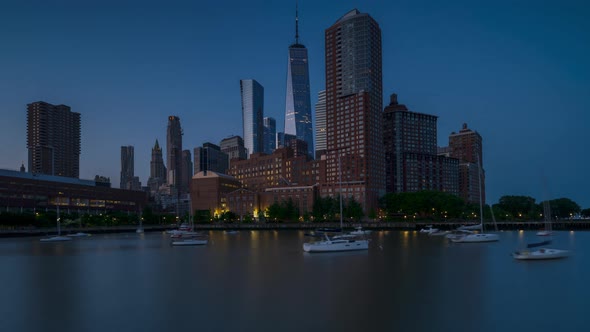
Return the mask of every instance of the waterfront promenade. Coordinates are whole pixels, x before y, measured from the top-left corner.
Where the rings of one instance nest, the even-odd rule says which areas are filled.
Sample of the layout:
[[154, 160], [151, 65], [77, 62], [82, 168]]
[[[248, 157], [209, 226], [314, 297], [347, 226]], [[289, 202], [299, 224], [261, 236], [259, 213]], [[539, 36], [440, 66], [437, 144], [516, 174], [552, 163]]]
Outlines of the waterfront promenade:
[[[313, 230], [319, 228], [337, 228], [341, 225], [337, 222], [298, 222], [286, 223], [268, 222], [266, 223], [217, 223], [197, 224], [193, 226], [199, 230], [234, 230], [238, 229], [247, 230]], [[436, 222], [430, 221], [408, 222], [399, 222], [345, 222], [343, 227], [351, 229], [360, 226], [366, 229], [377, 230], [419, 230], [429, 225], [442, 230], [452, 230], [464, 225], [475, 225], [475, 222]], [[57, 233], [57, 228], [15, 227], [0, 227], [0, 237], [15, 237], [48, 235]], [[96, 234], [111, 233], [127, 233], [136, 231], [138, 225], [119, 225], [121, 226], [97, 227], [62, 227], [62, 234], [74, 233], [80, 231]], [[544, 228], [545, 223], [541, 221], [503, 221], [497, 223], [498, 230], [535, 230]], [[590, 220], [565, 220], [552, 222], [552, 229], [557, 230], [590, 230]], [[173, 223], [166, 225], [144, 225], [144, 232], [157, 232], [177, 228]], [[495, 228], [493, 223], [487, 221], [484, 225], [486, 231], [493, 231]]]

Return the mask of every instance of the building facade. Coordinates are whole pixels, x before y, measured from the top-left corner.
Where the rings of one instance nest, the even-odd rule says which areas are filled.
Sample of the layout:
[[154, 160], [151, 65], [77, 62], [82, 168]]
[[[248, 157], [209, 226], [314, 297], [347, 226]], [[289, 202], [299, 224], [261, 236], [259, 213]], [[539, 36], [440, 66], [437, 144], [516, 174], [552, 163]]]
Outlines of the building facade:
[[248, 153], [246, 149], [244, 144], [244, 140], [239, 136], [232, 136], [221, 140], [220, 145], [220, 150], [228, 155], [229, 163], [234, 159], [242, 160], [248, 158]]
[[148, 180], [148, 185], [150, 192], [155, 193], [160, 187], [160, 186], [166, 183], [166, 176], [167, 172], [163, 159], [162, 150], [157, 139], [153, 148], [152, 147], [150, 166], [150, 176]]
[[295, 43], [289, 47], [289, 53], [287, 75], [285, 113], [285, 133], [293, 135], [307, 143], [309, 156], [313, 157], [314, 153], [312, 118], [311, 113], [310, 90], [308, 60], [308, 55], [307, 48], [303, 45], [299, 43], [298, 24], [298, 14], [296, 10], [295, 25], [296, 30], [295, 37]]
[[243, 126], [243, 135], [244, 145], [247, 151], [248, 156], [253, 153], [264, 152], [264, 129], [263, 125], [264, 103], [264, 88], [256, 80], [250, 79], [240, 80], [242, 110]]
[[169, 116], [167, 130], [167, 149], [166, 153], [167, 159], [167, 184], [175, 190], [181, 191], [182, 189], [181, 182], [182, 184], [182, 166], [183, 162], [182, 155], [182, 131], [179, 117], [175, 116]]
[[315, 131], [316, 135], [315, 142], [315, 158], [318, 159], [322, 155], [326, 153], [327, 146], [326, 141], [327, 141], [326, 124], [326, 92], [327, 91], [323, 90], [318, 93], [318, 101], [315, 106], [315, 123], [316, 127]]
[[181, 193], [188, 193], [191, 180], [193, 173], [193, 165], [192, 158], [190, 150], [182, 150], [182, 157], [181, 180]]
[[352, 197], [360, 203], [366, 213], [378, 210], [378, 199], [385, 194], [385, 162], [382, 131], [382, 66], [381, 31], [377, 22], [370, 16], [355, 9], [347, 13], [325, 31], [326, 111], [326, 138], [327, 184], [321, 188], [321, 196], [331, 196], [340, 191], [340, 184], [346, 197]]
[[458, 194], [458, 159], [438, 155], [437, 140], [437, 116], [409, 111], [405, 105], [398, 103], [397, 94], [391, 94], [390, 103], [383, 111], [383, 136], [386, 160], [386, 191], [391, 193], [414, 192], [425, 190], [435, 190], [454, 194]]
[[[457, 133], [453, 131], [449, 137], [449, 148], [451, 157], [459, 159], [459, 187], [460, 195], [466, 202], [479, 204], [481, 191], [481, 198], [483, 204], [485, 204], [485, 174], [483, 160], [483, 141], [482, 137], [478, 132], [468, 128], [467, 124], [464, 123], [461, 130]], [[481, 178], [481, 190], [480, 189], [480, 176]]]
[[38, 210], [55, 210], [58, 206], [65, 211], [91, 214], [95, 214], [113, 211], [137, 213], [148, 204], [148, 196], [146, 192], [111, 188], [103, 183], [101, 178], [97, 176], [96, 181], [79, 179], [70, 177], [53, 176], [36, 173], [0, 170], [0, 205], [8, 211], [21, 212], [25, 210], [31, 211]]
[[264, 129], [264, 149], [263, 153], [270, 154], [276, 149], [276, 120], [271, 117], [266, 117], [263, 119]]
[[134, 146], [121, 146], [121, 161], [120, 184], [120, 189], [130, 189], [133, 182], [134, 174]]
[[212, 171], [223, 174], [227, 174], [229, 166], [229, 155], [221, 151], [220, 147], [214, 144], [208, 142], [204, 143], [202, 147], [198, 147], [194, 149], [194, 174], [201, 172]]
[[81, 144], [80, 113], [72, 112], [69, 106], [63, 105], [53, 105], [42, 101], [38, 101], [27, 105], [27, 137], [28, 159], [28, 170], [33, 173], [68, 177], [79, 178], [79, 159], [81, 151]]

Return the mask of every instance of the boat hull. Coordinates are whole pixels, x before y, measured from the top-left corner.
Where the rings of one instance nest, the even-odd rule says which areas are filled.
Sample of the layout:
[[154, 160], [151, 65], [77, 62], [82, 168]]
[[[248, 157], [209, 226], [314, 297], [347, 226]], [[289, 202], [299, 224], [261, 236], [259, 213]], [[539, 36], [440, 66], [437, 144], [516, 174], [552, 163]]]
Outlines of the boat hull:
[[451, 238], [450, 240], [455, 243], [473, 243], [488, 242], [492, 242], [499, 241], [499, 236], [495, 234], [483, 234], [477, 233], [479, 234], [471, 234], [456, 238]]
[[542, 248], [542, 249], [531, 251], [527, 250], [514, 252], [513, 257], [518, 260], [543, 260], [564, 258], [569, 256], [569, 251], [565, 250], [555, 249]]
[[72, 239], [71, 237], [63, 236], [55, 236], [53, 237], [40, 239], [40, 242], [56, 242], [71, 241]]
[[208, 240], [182, 240], [180, 241], [173, 241], [172, 244], [174, 246], [189, 246], [202, 245], [206, 245], [208, 242]]
[[368, 240], [339, 240], [337, 241], [326, 241], [307, 243], [303, 243], [303, 250], [306, 252], [330, 252], [345, 251], [364, 250], [368, 250]]

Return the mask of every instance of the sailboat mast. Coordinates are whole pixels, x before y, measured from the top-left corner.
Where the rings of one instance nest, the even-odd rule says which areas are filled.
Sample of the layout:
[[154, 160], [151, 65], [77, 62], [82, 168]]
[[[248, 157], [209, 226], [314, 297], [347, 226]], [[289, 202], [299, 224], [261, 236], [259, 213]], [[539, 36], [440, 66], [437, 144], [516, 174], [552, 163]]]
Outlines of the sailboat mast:
[[341, 157], [339, 154], [339, 165], [338, 163], [339, 169], [339, 186], [340, 206], [340, 228], [342, 231], [343, 227], [343, 211], [342, 192], [342, 182], [341, 163]]
[[482, 186], [481, 169], [480, 158], [478, 154], [477, 166], [478, 165], [479, 189], [479, 195], [480, 215], [480, 230], [482, 234], [483, 232], [483, 209], [482, 190]]
[[61, 235], [60, 220], [60, 216], [59, 205], [57, 205], [57, 230], [58, 236]]

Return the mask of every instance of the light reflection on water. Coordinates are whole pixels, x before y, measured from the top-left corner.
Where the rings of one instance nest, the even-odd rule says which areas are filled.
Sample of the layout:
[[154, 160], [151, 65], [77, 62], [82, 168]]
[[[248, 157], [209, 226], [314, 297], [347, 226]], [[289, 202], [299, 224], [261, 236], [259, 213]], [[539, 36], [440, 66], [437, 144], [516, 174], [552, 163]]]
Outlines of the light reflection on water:
[[125, 330], [162, 331], [198, 328], [205, 331], [301, 331], [364, 330], [368, 329], [406, 331], [527, 331], [581, 330], [585, 321], [585, 304], [590, 292], [585, 285], [590, 275], [590, 266], [584, 253], [589, 249], [590, 234], [583, 232], [556, 232], [553, 238], [555, 248], [572, 250], [575, 254], [568, 259], [542, 262], [522, 262], [513, 260], [509, 253], [527, 243], [539, 241], [534, 232], [509, 231], [500, 233], [501, 242], [478, 244], [452, 244], [442, 237], [432, 237], [413, 231], [378, 231], [371, 234], [370, 250], [366, 251], [315, 254], [302, 252], [302, 243], [307, 240], [303, 231], [241, 231], [232, 235], [219, 231], [209, 231], [209, 245], [194, 247], [172, 247], [168, 235], [161, 233], [98, 235], [65, 243], [39, 243], [38, 238], [0, 239], [0, 283], [4, 286], [3, 299], [0, 305], [0, 325], [3, 331], [112, 331]]

